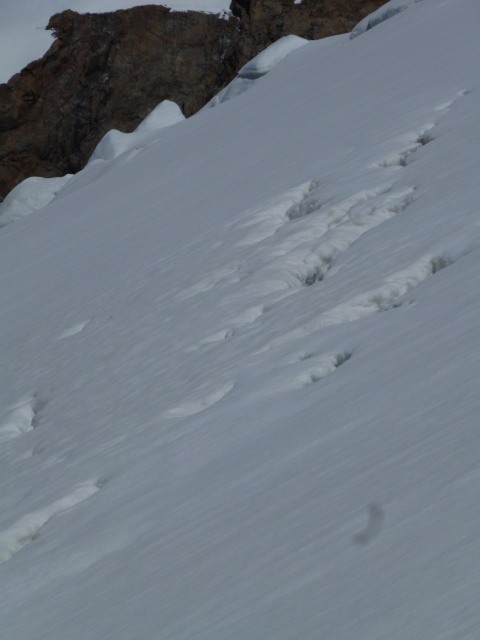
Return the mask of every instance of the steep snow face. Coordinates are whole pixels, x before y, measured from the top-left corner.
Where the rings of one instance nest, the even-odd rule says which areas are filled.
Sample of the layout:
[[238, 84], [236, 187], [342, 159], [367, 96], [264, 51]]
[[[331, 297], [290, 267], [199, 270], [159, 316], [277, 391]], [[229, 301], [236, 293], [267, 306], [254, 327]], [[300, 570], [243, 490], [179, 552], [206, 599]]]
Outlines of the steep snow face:
[[479, 333], [480, 185], [478, 179], [480, 87], [479, 4], [470, 0], [423, 0], [351, 41], [347, 35], [300, 47], [237, 99], [155, 132], [145, 142], [107, 162], [93, 162], [69, 180], [48, 206], [0, 231], [0, 291], [2, 322], [0, 401], [0, 617], [2, 640], [25, 638], [130, 640], [134, 638], [287, 640], [416, 638], [477, 639], [480, 626], [480, 560]]
[[[0, 0], [0, 83], [7, 82], [12, 75], [20, 71], [29, 63], [39, 58], [46, 52], [53, 42], [52, 34], [44, 30], [50, 17], [56, 13], [69, 9], [82, 13], [99, 13], [121, 9], [126, 9], [146, 4], [145, 0], [41, 0]], [[176, 11], [183, 11], [192, 10], [220, 14], [225, 14], [229, 12], [230, 0], [149, 0], [148, 4], [167, 6]]]

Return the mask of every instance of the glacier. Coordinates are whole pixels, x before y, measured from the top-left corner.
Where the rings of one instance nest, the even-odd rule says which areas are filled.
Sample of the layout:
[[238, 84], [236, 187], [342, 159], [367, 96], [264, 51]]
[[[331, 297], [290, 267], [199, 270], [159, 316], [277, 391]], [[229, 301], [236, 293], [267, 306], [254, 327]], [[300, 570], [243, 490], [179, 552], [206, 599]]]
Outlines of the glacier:
[[480, 219], [479, 144], [480, 5], [470, 0], [422, 0], [351, 39], [349, 33], [295, 49], [236, 99], [155, 131], [116, 157], [91, 164], [69, 179], [47, 206], [0, 229], [1, 368], [0, 393], [0, 613], [2, 640], [175, 639], [291, 639], [478, 638], [480, 585], [479, 300]]

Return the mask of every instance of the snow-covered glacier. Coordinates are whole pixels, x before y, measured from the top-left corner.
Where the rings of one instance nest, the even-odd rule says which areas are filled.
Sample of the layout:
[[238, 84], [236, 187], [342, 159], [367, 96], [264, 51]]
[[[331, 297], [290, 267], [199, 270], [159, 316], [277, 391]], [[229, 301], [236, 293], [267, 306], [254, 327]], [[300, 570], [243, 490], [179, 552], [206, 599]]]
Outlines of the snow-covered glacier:
[[421, 0], [366, 29], [296, 48], [241, 95], [171, 126], [158, 128], [70, 178], [47, 206], [0, 229], [1, 370], [0, 389], [0, 635], [3, 640], [259, 639], [284, 640], [419, 638], [477, 640], [480, 627], [480, 462], [479, 325], [480, 193], [479, 168], [480, 5], [470, 0]]

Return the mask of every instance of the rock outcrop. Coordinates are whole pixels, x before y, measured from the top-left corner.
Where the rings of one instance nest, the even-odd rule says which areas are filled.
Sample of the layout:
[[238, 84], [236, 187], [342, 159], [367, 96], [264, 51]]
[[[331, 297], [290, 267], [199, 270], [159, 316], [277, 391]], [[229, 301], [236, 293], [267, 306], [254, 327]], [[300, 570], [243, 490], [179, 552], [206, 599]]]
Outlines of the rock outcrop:
[[308, 39], [314, 39], [349, 31], [363, 17], [383, 4], [386, 0], [304, 0], [298, 5], [292, 0], [233, 0], [230, 18], [195, 12], [173, 12], [164, 7], [151, 5], [101, 14], [79, 14], [70, 10], [53, 16], [46, 28], [53, 31], [55, 40], [48, 52], [40, 59], [30, 64], [0, 87], [0, 201], [20, 182], [30, 176], [55, 177], [81, 170], [103, 135], [112, 128], [125, 132], [131, 132], [160, 101], [167, 99], [176, 102], [187, 117], [196, 112], [236, 75], [239, 69], [250, 59], [280, 37], [292, 33]]

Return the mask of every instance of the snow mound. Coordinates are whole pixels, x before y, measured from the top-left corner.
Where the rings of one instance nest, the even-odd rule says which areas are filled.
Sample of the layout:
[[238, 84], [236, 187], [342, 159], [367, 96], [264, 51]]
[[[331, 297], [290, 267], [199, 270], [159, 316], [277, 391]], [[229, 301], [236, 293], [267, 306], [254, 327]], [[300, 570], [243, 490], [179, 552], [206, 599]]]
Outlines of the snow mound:
[[295, 35], [288, 35], [280, 39], [268, 47], [242, 67], [237, 76], [241, 78], [256, 79], [264, 75], [270, 71], [282, 60], [290, 53], [295, 50], [306, 45], [309, 41]]
[[159, 130], [173, 125], [186, 119], [177, 104], [169, 100], [165, 100], [158, 105], [140, 124], [132, 133], [124, 133], [114, 129], [110, 130], [102, 139], [97, 146], [90, 159], [89, 162], [96, 160], [112, 160], [127, 151], [143, 146], [146, 142], [150, 140], [152, 133]]
[[257, 79], [265, 75], [270, 71], [291, 52], [306, 45], [309, 41], [295, 35], [289, 35], [281, 38], [256, 56], [241, 68], [236, 78], [207, 103], [203, 109], [211, 108], [236, 97], [251, 87]]
[[185, 118], [179, 106], [175, 102], [168, 100], [164, 100], [139, 124], [134, 133], [137, 132], [153, 131], [173, 125], [184, 120]]
[[414, 2], [419, 2], [422, 0], [392, 0], [364, 18], [355, 26], [350, 35], [350, 39], [353, 39], [401, 12], [408, 8]]
[[[152, 112], [141, 122], [134, 132], [128, 134], [115, 130], [109, 131], [102, 139], [97, 146], [89, 161], [98, 160], [112, 160], [126, 151], [141, 147], [151, 140], [152, 134], [159, 130], [173, 125], [186, 119], [177, 104], [171, 101], [165, 100], [154, 108]], [[25, 180], [11, 191], [0, 206], [0, 228], [26, 216], [50, 203], [60, 190], [73, 175], [68, 174], [62, 177], [52, 178], [32, 177]]]
[[8, 195], [0, 206], [0, 227], [4, 226], [28, 215], [37, 210], [41, 209], [51, 202], [58, 192], [72, 176], [72, 174], [68, 174], [62, 177], [54, 178], [31, 177], [25, 180], [15, 187]]

